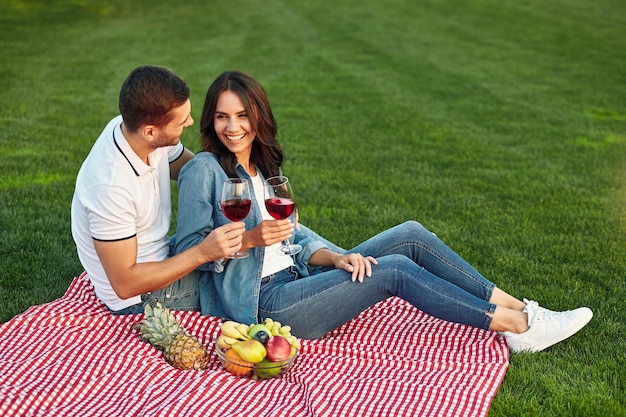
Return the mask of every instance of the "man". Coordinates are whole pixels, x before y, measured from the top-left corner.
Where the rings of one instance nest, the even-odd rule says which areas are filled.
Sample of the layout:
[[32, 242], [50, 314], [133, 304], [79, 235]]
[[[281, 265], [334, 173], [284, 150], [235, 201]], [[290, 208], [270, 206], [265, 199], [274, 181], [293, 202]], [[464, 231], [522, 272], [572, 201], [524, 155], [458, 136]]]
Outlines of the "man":
[[193, 124], [188, 87], [184, 81], [167, 68], [152, 66], [141, 66], [132, 71], [122, 85], [119, 98], [119, 115], [110, 121], [97, 140], [78, 173], [71, 211], [72, 233], [80, 260], [94, 286], [96, 294], [114, 314], [131, 314], [143, 312], [144, 302], [159, 302], [173, 309], [200, 310], [197, 267], [222, 258], [240, 249], [244, 227], [242, 222], [234, 222], [214, 230], [199, 244], [177, 255], [172, 255], [168, 238], [171, 213], [170, 180], [176, 180], [181, 167], [194, 155], [179, 142], [183, 130]]

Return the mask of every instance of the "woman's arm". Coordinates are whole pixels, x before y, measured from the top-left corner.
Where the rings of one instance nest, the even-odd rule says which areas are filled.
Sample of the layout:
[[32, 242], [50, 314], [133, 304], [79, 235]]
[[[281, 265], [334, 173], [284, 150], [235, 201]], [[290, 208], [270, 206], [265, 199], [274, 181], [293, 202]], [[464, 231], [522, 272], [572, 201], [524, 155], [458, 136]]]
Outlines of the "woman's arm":
[[[185, 164], [181, 171], [178, 182], [178, 213], [176, 233], [175, 252], [181, 253], [195, 246], [204, 240], [216, 227], [213, 217], [214, 211], [214, 203], [216, 196], [214, 173], [205, 159], [193, 158]], [[212, 270], [212, 264], [205, 264], [200, 267], [201, 270]]]
[[371, 277], [372, 271], [372, 265], [378, 265], [376, 259], [370, 256], [366, 257], [358, 253], [339, 254], [324, 248], [313, 253], [309, 259], [309, 264], [315, 266], [330, 266], [334, 265], [337, 269], [343, 269], [352, 274], [351, 278], [353, 282], [357, 280], [362, 283], [364, 276]]

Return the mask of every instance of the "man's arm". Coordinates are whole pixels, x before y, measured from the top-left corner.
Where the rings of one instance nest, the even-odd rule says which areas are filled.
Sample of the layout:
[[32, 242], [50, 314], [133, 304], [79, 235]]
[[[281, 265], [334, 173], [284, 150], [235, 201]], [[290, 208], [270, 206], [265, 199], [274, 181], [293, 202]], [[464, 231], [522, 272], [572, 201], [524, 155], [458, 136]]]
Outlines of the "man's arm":
[[125, 299], [138, 295], [164, 288], [194, 270], [202, 264], [224, 258], [241, 248], [242, 236], [245, 229], [242, 222], [232, 222], [213, 230], [201, 243], [179, 254], [159, 262], [149, 262], [137, 263], [137, 237], [116, 241], [102, 241], [94, 240], [94, 245], [99, 258], [114, 291], [120, 298]]
[[175, 181], [178, 179], [178, 175], [181, 169], [187, 161], [188, 162], [195, 154], [186, 148], [184, 148], [182, 155], [174, 161], [170, 163], [170, 178]]

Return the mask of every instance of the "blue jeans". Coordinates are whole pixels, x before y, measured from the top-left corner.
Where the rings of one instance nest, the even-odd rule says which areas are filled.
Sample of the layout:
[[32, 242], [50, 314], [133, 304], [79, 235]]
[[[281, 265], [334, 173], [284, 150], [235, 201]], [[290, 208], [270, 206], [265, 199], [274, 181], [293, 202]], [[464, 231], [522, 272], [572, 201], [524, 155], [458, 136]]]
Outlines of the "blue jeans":
[[141, 314], [144, 312], [144, 305], [147, 303], [154, 307], [158, 301], [163, 307], [167, 307], [172, 310], [195, 311], [200, 311], [199, 271], [194, 271], [162, 289], [141, 295], [142, 302], [125, 308], [121, 310], [111, 311], [114, 315]]
[[291, 326], [293, 334], [303, 338], [318, 338], [344, 324], [374, 304], [392, 296], [399, 296], [427, 314], [452, 322], [461, 323], [488, 330], [492, 319], [486, 313], [494, 313], [496, 306], [488, 302], [495, 286], [432, 233], [417, 222], [409, 221], [383, 232], [348, 251], [378, 258], [378, 265], [372, 267], [372, 277], [364, 279], [363, 283], [352, 282], [350, 273], [330, 267], [319, 268], [313, 275], [303, 278], [288, 269], [262, 279], [259, 307], [259, 319], [263, 320], [268, 317]]

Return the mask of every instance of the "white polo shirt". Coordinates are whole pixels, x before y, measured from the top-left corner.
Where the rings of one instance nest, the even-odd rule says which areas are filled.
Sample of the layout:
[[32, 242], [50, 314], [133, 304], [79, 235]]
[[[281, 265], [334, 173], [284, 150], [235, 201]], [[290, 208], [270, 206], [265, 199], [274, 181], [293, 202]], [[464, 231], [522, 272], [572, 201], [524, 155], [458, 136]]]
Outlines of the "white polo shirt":
[[122, 116], [117, 116], [106, 126], [83, 163], [78, 174], [71, 209], [71, 219], [72, 233], [80, 260], [94, 286], [96, 294], [111, 310], [118, 310], [141, 302], [141, 297], [137, 296], [127, 299], [120, 299], [113, 290], [94, 248], [93, 239], [104, 241], [124, 240], [136, 236], [138, 244], [137, 262], [161, 261], [167, 258], [169, 253], [168, 238], [171, 217], [170, 176], [169, 163], [181, 156], [184, 149], [182, 144], [155, 149], [149, 156], [148, 166], [134, 152], [121, 131]]

